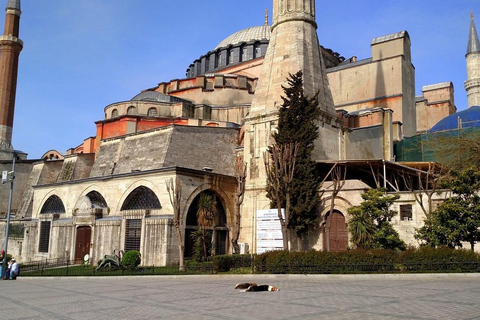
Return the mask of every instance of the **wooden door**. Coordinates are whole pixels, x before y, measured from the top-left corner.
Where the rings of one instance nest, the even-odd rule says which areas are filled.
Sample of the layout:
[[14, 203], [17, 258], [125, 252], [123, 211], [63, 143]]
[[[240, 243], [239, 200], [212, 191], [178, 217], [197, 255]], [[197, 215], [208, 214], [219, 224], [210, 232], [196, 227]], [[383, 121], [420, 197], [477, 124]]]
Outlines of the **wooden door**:
[[333, 252], [342, 251], [346, 251], [348, 246], [348, 232], [346, 224], [345, 218], [342, 213], [335, 211], [328, 217], [326, 227], [324, 240], [326, 245], [324, 247], [328, 250]]
[[75, 261], [78, 262], [83, 262], [84, 257], [85, 255], [90, 253], [91, 231], [91, 227], [89, 226], [82, 226], [77, 228], [76, 242], [75, 255]]

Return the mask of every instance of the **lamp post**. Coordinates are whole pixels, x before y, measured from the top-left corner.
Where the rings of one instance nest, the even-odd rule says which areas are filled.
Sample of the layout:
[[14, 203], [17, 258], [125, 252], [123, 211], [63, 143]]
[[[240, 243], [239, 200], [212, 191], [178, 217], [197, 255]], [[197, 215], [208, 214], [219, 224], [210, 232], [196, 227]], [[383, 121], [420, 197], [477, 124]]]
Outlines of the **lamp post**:
[[7, 219], [5, 232], [4, 251], [4, 255], [2, 265], [1, 275], [0, 280], [4, 280], [4, 275], [6, 271], [7, 256], [8, 244], [9, 230], [10, 222], [11, 208], [12, 204], [13, 190], [15, 175], [15, 166], [16, 154], [14, 150], [13, 153], [12, 171], [8, 173], [7, 174], [7, 178], [6, 182], [10, 181], [10, 187], [8, 204], [7, 215]]

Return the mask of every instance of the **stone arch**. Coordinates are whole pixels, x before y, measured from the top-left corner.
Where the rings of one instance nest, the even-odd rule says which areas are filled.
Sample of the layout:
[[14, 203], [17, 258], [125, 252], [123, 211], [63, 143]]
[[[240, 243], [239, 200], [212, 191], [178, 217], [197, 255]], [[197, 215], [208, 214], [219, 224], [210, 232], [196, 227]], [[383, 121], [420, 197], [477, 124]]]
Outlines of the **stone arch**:
[[59, 196], [58, 196], [54, 194], [47, 198], [47, 199], [43, 204], [40, 210], [40, 214], [61, 214], [66, 213], [65, 207], [62, 200], [61, 200]]
[[137, 108], [134, 106], [129, 106], [127, 109], [127, 115], [136, 115], [137, 113]]
[[116, 212], [120, 212], [123, 205], [127, 197], [137, 188], [141, 186], [145, 187], [149, 189], [155, 194], [158, 199], [160, 199], [159, 194], [160, 194], [154, 184], [147, 180], [140, 180], [133, 183], [125, 190], [117, 203], [115, 207]]
[[[199, 198], [203, 195], [207, 195], [212, 197], [215, 202], [216, 215], [214, 225], [207, 228], [211, 234], [208, 238], [212, 240], [208, 244], [209, 247], [214, 246], [215, 254], [224, 254], [228, 252], [229, 244], [229, 230], [227, 224], [227, 212], [226, 205], [227, 203], [223, 197], [216, 191], [212, 189], [205, 189], [195, 193], [194, 199], [189, 199], [189, 205], [185, 215], [185, 230], [184, 234], [185, 250], [185, 257], [193, 257], [193, 248], [194, 244], [193, 235], [195, 231], [199, 230], [199, 226], [197, 216]], [[194, 195], [192, 194], [190, 198]]]
[[[346, 214], [344, 214], [347, 224], [349, 220], [349, 217], [347, 213], [346, 215], [348, 208], [349, 208], [353, 206], [350, 201], [343, 197], [337, 196], [335, 198], [333, 210], [336, 210]], [[321, 223], [324, 223], [326, 217], [330, 211], [330, 204], [329, 206], [332, 197], [330, 196], [323, 199], [323, 203], [324, 203], [328, 204], [324, 206], [322, 211], [320, 213]]]
[[117, 109], [116, 108], [112, 110], [111, 114], [111, 118], [114, 118], [119, 116], [119, 113]]
[[93, 214], [99, 218], [101, 218], [105, 214], [109, 214], [109, 208], [107, 202], [102, 194], [97, 188], [93, 187], [89, 187], [84, 191], [75, 204], [74, 209], [74, 215], [89, 215]]
[[147, 117], [156, 117], [158, 116], [158, 112], [157, 108], [153, 107], [152, 107], [147, 110]]
[[206, 183], [199, 186], [190, 194], [185, 203], [185, 205], [182, 209], [183, 214], [182, 221], [186, 223], [186, 214], [194, 199], [202, 192], [208, 190], [212, 190], [219, 194], [221, 198], [222, 203], [226, 211], [227, 221], [227, 226], [232, 219], [233, 219], [232, 215], [233, 213], [231, 209], [233, 204], [227, 194], [222, 190], [214, 185]]
[[161, 209], [161, 205], [159, 199], [155, 193], [149, 188], [144, 186], [139, 186], [129, 193], [129, 194], [125, 199], [121, 206], [121, 211], [132, 210], [152, 210]]

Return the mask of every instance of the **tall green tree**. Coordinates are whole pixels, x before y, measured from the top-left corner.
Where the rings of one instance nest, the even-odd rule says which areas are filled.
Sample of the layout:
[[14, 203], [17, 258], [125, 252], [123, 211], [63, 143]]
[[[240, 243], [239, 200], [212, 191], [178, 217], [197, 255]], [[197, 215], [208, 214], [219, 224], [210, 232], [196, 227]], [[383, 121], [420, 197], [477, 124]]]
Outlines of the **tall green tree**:
[[[320, 180], [316, 172], [315, 162], [311, 158], [314, 147], [314, 142], [318, 136], [318, 128], [317, 121], [320, 115], [318, 93], [312, 97], [304, 96], [303, 75], [300, 71], [293, 75], [291, 73], [288, 82], [288, 86], [283, 87], [285, 96], [282, 97], [283, 102], [279, 110], [278, 129], [273, 135], [274, 143], [281, 148], [288, 145], [298, 145], [298, 150], [295, 157], [295, 174], [289, 186], [280, 186], [282, 208], [286, 205], [285, 189], [289, 189], [290, 199], [288, 227], [298, 239], [300, 249], [302, 236], [308, 231], [310, 227], [316, 225], [318, 221], [318, 215], [316, 209], [320, 201], [318, 191]], [[272, 202], [272, 206], [277, 207], [277, 198], [271, 187], [267, 187], [268, 197]]]
[[386, 195], [384, 189], [379, 188], [377, 189], [371, 189], [362, 195], [363, 202], [359, 206], [355, 206], [348, 209], [348, 212], [351, 217], [349, 223], [349, 230], [352, 241], [357, 248], [368, 249], [385, 249], [406, 250], [406, 245], [401, 239], [391, 223], [392, 218], [398, 213], [390, 208], [394, 201], [400, 198], [398, 195]]
[[468, 242], [473, 251], [475, 243], [480, 240], [480, 198], [478, 195], [480, 188], [480, 171], [474, 167], [459, 171], [451, 171], [448, 179], [443, 180], [443, 187], [451, 190], [454, 195], [443, 202], [437, 208], [425, 221], [425, 225], [421, 228], [417, 229], [416, 238], [424, 241], [426, 245], [433, 246], [433, 247], [443, 245], [451, 247], [462, 247], [462, 242]]

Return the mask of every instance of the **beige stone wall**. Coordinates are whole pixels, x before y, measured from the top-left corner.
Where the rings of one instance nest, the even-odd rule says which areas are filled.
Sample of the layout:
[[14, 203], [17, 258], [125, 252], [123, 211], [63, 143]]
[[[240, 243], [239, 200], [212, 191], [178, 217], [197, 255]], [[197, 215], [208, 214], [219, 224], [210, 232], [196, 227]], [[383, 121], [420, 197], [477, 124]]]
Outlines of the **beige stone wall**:
[[454, 90], [453, 85], [450, 81], [445, 83], [441, 83], [422, 87], [422, 96], [417, 98], [416, 104], [417, 122], [417, 132], [423, 132], [430, 129], [442, 119], [456, 112], [456, 109], [454, 101]]
[[[227, 225], [230, 229], [234, 220], [234, 211], [235, 178], [188, 170], [179, 175], [175, 170], [168, 170], [138, 175], [119, 176], [108, 179], [89, 179], [72, 183], [66, 183], [42, 186], [36, 186], [33, 208], [33, 221], [28, 224], [26, 237], [24, 243], [24, 259], [28, 261], [49, 258], [68, 258], [73, 259], [75, 255], [76, 227], [81, 226], [90, 226], [92, 230], [92, 243], [90, 254], [92, 263], [96, 263], [106, 254], [110, 254], [114, 251], [123, 250], [125, 243], [125, 219], [132, 218], [142, 218], [142, 237], [140, 251], [142, 255], [142, 264], [160, 266], [178, 263], [178, 247], [173, 225], [173, 212], [166, 187], [166, 181], [177, 176], [182, 180], [183, 188], [182, 206], [183, 214], [181, 225], [183, 236], [187, 211], [192, 202], [199, 193], [206, 190], [213, 190], [219, 195], [226, 212]], [[144, 186], [153, 191], [158, 198], [162, 208], [148, 212], [144, 211], [133, 213], [121, 210], [122, 205], [129, 194], [139, 186]], [[109, 208], [102, 211], [104, 216], [96, 218], [93, 214], [76, 207], [81, 203], [80, 199], [92, 191], [97, 191], [103, 196]], [[42, 220], [52, 221], [49, 253], [38, 253], [39, 226]], [[52, 195], [58, 196], [63, 202], [66, 212], [57, 216], [39, 213], [43, 204]], [[228, 252], [232, 252], [229, 244]]]
[[350, 112], [372, 108], [387, 108], [393, 110], [393, 121], [397, 121], [402, 122], [403, 126], [404, 134], [408, 136], [416, 133], [416, 120], [414, 96], [414, 74], [413, 67], [405, 61], [403, 55], [376, 61], [372, 61], [364, 64], [343, 68], [333, 68], [328, 70], [328, 78], [334, 101], [336, 108]]

